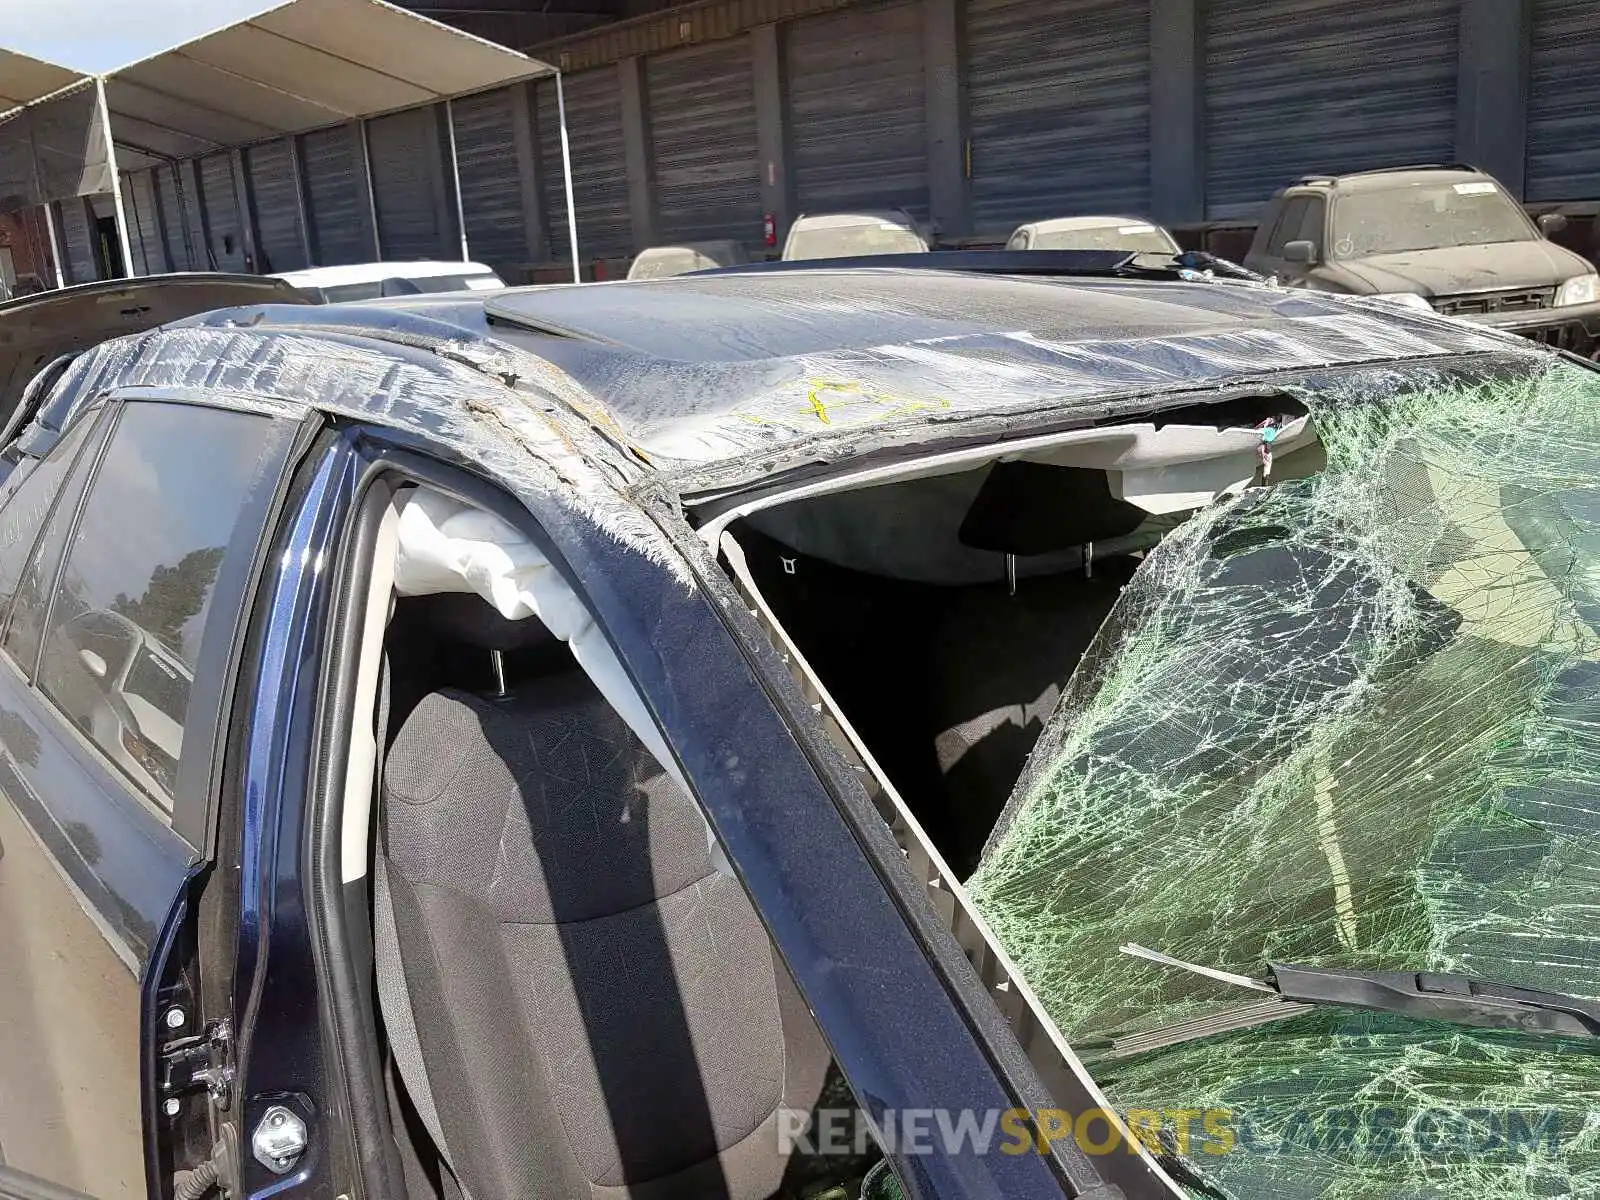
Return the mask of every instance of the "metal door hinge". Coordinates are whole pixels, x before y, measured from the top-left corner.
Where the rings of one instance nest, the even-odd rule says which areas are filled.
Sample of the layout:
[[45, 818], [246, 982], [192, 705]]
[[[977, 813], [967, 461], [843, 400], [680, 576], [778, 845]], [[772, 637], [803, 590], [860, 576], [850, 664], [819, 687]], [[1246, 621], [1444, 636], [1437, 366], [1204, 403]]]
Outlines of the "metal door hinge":
[[159, 1049], [159, 1087], [162, 1101], [204, 1090], [219, 1111], [226, 1111], [230, 1105], [233, 1077], [231, 1029], [226, 1021], [217, 1021], [210, 1024], [202, 1033], [168, 1040]]

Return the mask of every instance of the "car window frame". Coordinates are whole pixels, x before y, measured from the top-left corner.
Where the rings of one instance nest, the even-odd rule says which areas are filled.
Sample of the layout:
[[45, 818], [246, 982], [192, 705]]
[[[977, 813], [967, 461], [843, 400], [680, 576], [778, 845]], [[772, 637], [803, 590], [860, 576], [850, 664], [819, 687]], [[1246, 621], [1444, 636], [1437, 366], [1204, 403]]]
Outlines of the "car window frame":
[[[43, 635], [30, 663], [21, 663], [0, 645], [0, 660], [21, 674], [36, 702], [78, 750], [79, 757], [113, 778], [120, 789], [176, 833], [192, 849], [209, 854], [221, 759], [228, 741], [224, 729], [252, 598], [285, 484], [305, 435], [305, 421], [256, 406], [226, 404], [219, 398], [175, 388], [127, 388], [111, 390], [95, 419], [106, 423], [97, 445], [85, 443], [97, 455], [75, 496], [62, 551], [51, 572]], [[163, 804], [75, 724], [38, 682], [39, 669], [65, 567], [77, 545], [85, 509], [125, 414], [133, 404], [182, 405], [265, 422], [271, 444], [264, 453], [262, 471], [247, 489], [219, 567], [198, 646], [188, 707], [183, 724], [184, 740], [169, 806]], [[39, 541], [62, 500], [59, 493], [29, 552], [30, 565], [40, 549]], [[9, 629], [14, 603], [7, 605], [2, 628]], [[267, 459], [271, 453], [278, 454], [275, 469]]]
[[[24, 663], [6, 649], [21, 586], [41, 549], [43, 539], [61, 505], [68, 502], [73, 508], [67, 541], [77, 521], [77, 509], [98, 465], [98, 460], [108, 440], [109, 429], [95, 426], [109, 426], [111, 419], [106, 408], [97, 406], [85, 415], [84, 442], [75, 449], [32, 537], [10, 596], [0, 602], [0, 663], [13, 666], [30, 688], [38, 656], [36, 651], [32, 662]], [[87, 475], [73, 488], [78, 465], [85, 455], [91, 456]], [[1, 512], [26, 485], [28, 476], [13, 476], [19, 479], [17, 487], [0, 505]], [[59, 561], [49, 583], [49, 595], [53, 593], [60, 566]], [[42, 462], [54, 450], [53, 446], [33, 461]]]
[[1296, 236], [1304, 224], [1306, 209], [1296, 207], [1309, 204], [1313, 197], [1303, 192], [1286, 194], [1277, 220], [1268, 239], [1266, 255], [1277, 261], [1285, 261], [1283, 251], [1287, 243], [1296, 239], [1291, 234], [1291, 218], [1294, 218], [1294, 232]]
[[1302, 197], [1309, 202], [1305, 215], [1302, 219], [1298, 235], [1300, 239], [1312, 241], [1314, 249], [1313, 262], [1324, 262], [1327, 241], [1329, 204], [1326, 195], [1316, 192], [1304, 193]]

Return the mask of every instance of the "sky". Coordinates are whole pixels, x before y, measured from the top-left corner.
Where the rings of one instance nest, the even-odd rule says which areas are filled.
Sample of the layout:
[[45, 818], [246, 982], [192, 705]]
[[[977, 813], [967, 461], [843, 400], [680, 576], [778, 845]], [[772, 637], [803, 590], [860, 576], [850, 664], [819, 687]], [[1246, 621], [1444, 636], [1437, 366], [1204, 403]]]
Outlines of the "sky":
[[248, 15], [274, 7], [274, 0], [94, 0], [89, 4], [75, 4], [67, 0], [0, 0], [0, 47], [15, 50], [88, 73], [106, 72], [172, 47]]

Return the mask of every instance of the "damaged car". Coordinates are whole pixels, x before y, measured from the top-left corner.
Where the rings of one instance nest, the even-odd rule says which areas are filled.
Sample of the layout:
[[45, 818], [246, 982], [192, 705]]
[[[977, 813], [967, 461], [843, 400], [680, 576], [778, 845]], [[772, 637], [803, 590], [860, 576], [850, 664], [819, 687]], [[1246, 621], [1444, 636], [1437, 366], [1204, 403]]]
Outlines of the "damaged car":
[[[1, 1079], [51, 1078], [34, 1108], [0, 1107], [4, 1188], [17, 1195], [540, 1197], [1123, 1197], [1586, 1196], [1598, 1180], [1595, 980], [1588, 951], [1600, 649], [1593, 367], [1496, 331], [1358, 300], [1129, 266], [1123, 254], [1052, 255], [1053, 278], [935, 267], [769, 270], [348, 305], [235, 307], [82, 351], [49, 389], [50, 435], [7, 450], [32, 464], [0, 485], [0, 827]], [[160, 771], [122, 739], [158, 742]]]
[[1593, 357], [1600, 343], [1600, 279], [1592, 262], [1548, 239], [1566, 227], [1566, 217], [1550, 212], [1533, 221], [1496, 179], [1469, 166], [1391, 168], [1339, 176], [1309, 175], [1278, 192], [1262, 216], [1244, 266], [1296, 288], [1369, 295], [1514, 332], [1549, 345]]

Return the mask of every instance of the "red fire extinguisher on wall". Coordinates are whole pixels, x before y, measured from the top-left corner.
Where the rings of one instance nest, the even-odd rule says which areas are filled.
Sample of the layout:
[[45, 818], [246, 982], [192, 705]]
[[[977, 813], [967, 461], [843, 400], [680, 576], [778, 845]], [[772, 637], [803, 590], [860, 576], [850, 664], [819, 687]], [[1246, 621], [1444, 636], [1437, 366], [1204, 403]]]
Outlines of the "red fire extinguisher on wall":
[[763, 236], [764, 244], [769, 248], [775, 248], [777, 244], [777, 228], [775, 215], [769, 212], [763, 215]]

